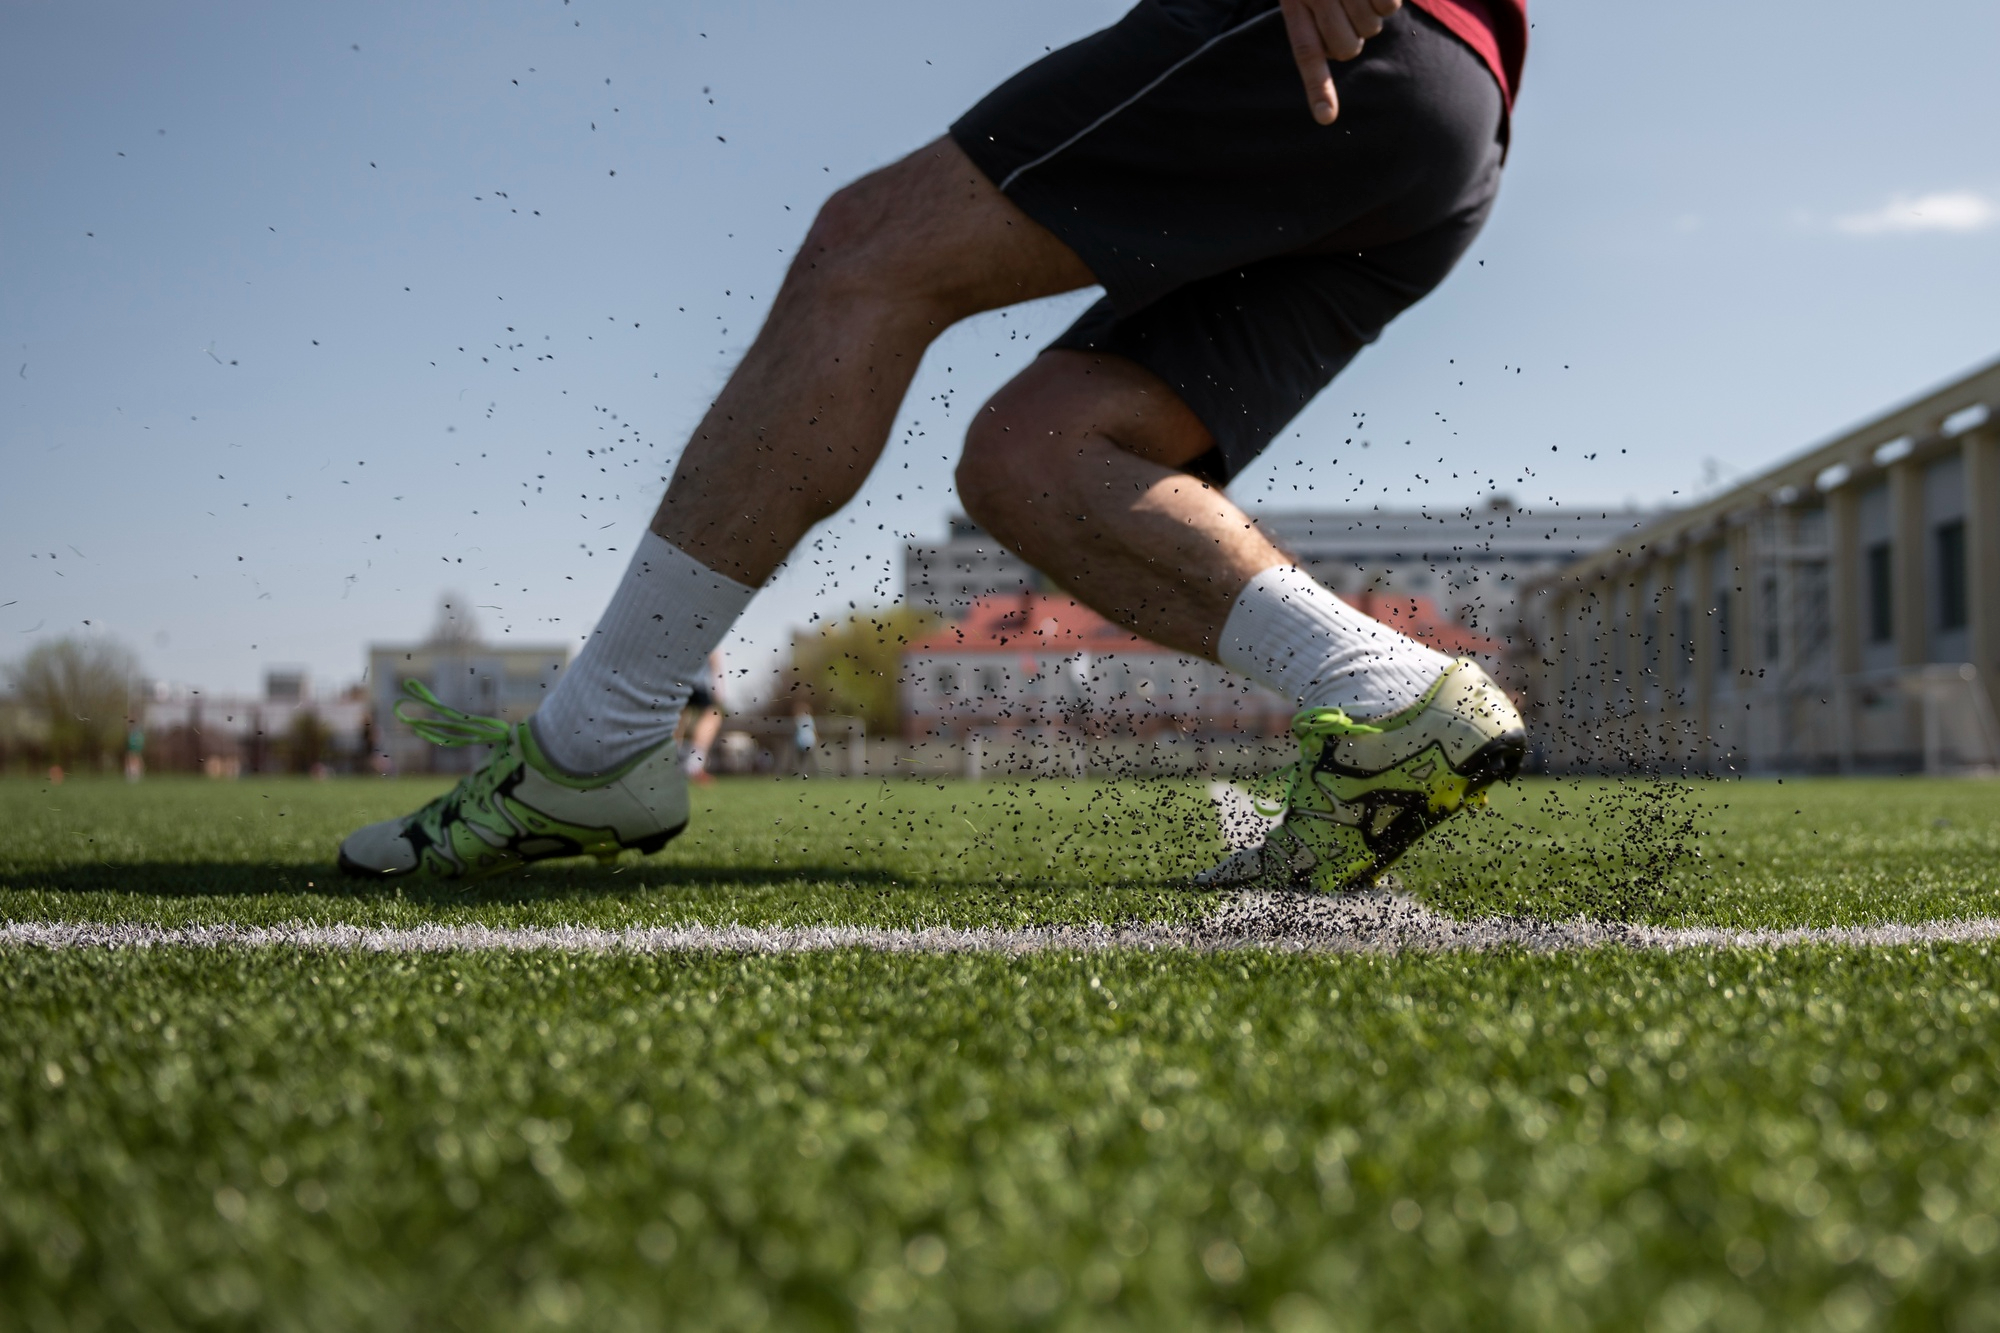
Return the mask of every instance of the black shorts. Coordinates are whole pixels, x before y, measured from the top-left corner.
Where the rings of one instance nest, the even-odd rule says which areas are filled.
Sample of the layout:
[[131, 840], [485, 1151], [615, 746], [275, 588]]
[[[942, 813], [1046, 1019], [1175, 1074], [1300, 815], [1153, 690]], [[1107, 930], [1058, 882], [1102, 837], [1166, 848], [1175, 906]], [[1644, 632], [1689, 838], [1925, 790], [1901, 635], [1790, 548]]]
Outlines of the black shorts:
[[951, 126], [952, 138], [1011, 200], [1075, 250], [1107, 292], [1052, 346], [1117, 354], [1143, 365], [1171, 385], [1212, 432], [1217, 448], [1189, 470], [1220, 482], [1234, 477], [1391, 319], [1437, 286], [1474, 239], [1497, 195], [1506, 112], [1496, 81], [1478, 55], [1419, 10], [1403, 7], [1356, 60], [1333, 66], [1341, 113], [1331, 127], [1313, 122], [1274, 0], [1144, 0], [1116, 24], [1038, 61], [999, 87]]
[[692, 688], [688, 699], [683, 710], [692, 714], [717, 708], [717, 701], [710, 687], [697, 682]]

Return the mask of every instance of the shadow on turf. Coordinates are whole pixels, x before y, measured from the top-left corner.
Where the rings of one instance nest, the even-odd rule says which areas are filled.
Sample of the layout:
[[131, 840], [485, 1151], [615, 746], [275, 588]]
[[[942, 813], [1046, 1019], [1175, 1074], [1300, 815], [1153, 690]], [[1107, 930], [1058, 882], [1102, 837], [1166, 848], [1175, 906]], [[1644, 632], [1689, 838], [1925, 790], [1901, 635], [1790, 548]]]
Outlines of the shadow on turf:
[[494, 903], [513, 904], [612, 897], [662, 889], [762, 891], [796, 886], [803, 880], [877, 891], [912, 887], [907, 877], [879, 870], [812, 864], [766, 868], [688, 865], [555, 865], [468, 884], [413, 879], [365, 880], [344, 876], [335, 867], [306, 865], [260, 866], [231, 863], [140, 863], [116, 865], [102, 863], [0, 875], [0, 890], [65, 894], [115, 894], [177, 898], [210, 897], [261, 897], [307, 893], [436, 904]]

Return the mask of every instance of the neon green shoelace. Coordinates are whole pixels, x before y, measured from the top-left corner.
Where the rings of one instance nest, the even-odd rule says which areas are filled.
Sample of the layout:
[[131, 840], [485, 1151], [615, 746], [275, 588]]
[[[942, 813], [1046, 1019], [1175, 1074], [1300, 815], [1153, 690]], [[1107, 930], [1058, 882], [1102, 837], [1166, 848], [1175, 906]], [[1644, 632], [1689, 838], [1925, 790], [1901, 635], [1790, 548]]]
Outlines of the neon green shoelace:
[[1291, 731], [1301, 744], [1301, 758], [1290, 770], [1283, 801], [1271, 809], [1253, 797], [1253, 807], [1264, 817], [1278, 817], [1294, 804], [1303, 789], [1309, 790], [1312, 772], [1328, 741], [1348, 736], [1381, 734], [1382, 728], [1352, 720], [1343, 710], [1334, 706], [1302, 710], [1291, 722]]
[[[504, 747], [511, 740], [513, 727], [501, 719], [458, 710], [442, 703], [431, 689], [418, 680], [404, 682], [404, 699], [398, 700], [391, 712], [423, 740], [444, 747], [461, 747], [480, 743]], [[466, 776], [449, 791], [426, 804], [411, 817], [410, 824], [424, 828], [434, 843], [447, 843], [446, 825], [462, 817], [467, 802], [483, 811], [492, 805], [496, 765], [490, 760], [478, 770]], [[438, 716], [432, 718], [412, 717], [403, 710], [412, 704], [429, 710]]]
[[[415, 734], [430, 743], [446, 747], [459, 747], [477, 744], [497, 744], [506, 740], [512, 731], [511, 725], [498, 718], [465, 712], [443, 704], [428, 687], [418, 680], [407, 680], [402, 687], [406, 698], [398, 700], [392, 711], [395, 717], [410, 727]], [[433, 718], [422, 718], [405, 715], [404, 708], [412, 704], [427, 708], [439, 716]]]

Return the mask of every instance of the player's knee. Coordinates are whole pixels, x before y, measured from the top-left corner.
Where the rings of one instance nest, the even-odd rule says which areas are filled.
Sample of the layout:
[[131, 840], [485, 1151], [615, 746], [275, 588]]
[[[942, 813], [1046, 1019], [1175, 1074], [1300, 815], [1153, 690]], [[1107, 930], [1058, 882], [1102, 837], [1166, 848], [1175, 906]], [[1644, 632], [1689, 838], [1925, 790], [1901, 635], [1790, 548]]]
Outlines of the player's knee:
[[789, 281], [817, 295], [844, 302], [878, 302], [921, 299], [923, 293], [912, 290], [911, 275], [917, 270], [904, 253], [913, 230], [898, 218], [893, 193], [877, 175], [844, 186], [825, 201], [807, 232]]
[[969, 517], [989, 531], [994, 529], [996, 518], [1003, 517], [1008, 508], [1007, 501], [1012, 489], [1004, 461], [972, 447], [970, 441], [956, 468], [955, 481], [960, 502]]
[[995, 412], [982, 411], [968, 430], [965, 447], [955, 474], [959, 497], [969, 517], [990, 532], [1001, 533], [1012, 529], [1030, 508], [1039, 488], [1046, 490], [1052, 474], [1044, 449], [1039, 446], [1047, 433], [1022, 429], [1019, 422], [1003, 422]]
[[1019, 480], [1012, 460], [1002, 447], [983, 437], [988, 434], [976, 423], [968, 433], [966, 446], [956, 469], [955, 479], [960, 500], [970, 518], [992, 532], [1011, 509], [1019, 488]]
[[835, 272], [850, 268], [867, 254], [875, 211], [870, 196], [869, 183], [865, 178], [841, 188], [824, 201], [814, 219], [803, 242], [800, 256], [812, 262], [816, 271]]

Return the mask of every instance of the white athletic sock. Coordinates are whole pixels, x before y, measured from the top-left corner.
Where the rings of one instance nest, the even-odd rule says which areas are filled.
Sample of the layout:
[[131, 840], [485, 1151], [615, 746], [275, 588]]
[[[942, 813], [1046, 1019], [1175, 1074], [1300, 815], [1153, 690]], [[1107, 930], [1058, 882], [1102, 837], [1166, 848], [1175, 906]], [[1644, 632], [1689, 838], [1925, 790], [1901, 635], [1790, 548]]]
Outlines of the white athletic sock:
[[1235, 601], [1223, 630], [1218, 654], [1221, 664], [1292, 699], [1298, 708], [1338, 707], [1356, 721], [1380, 719], [1416, 703], [1453, 660], [1355, 610], [1294, 566], [1276, 566], [1254, 577]]
[[531, 726], [540, 749], [563, 771], [578, 776], [607, 772], [673, 735], [695, 681], [706, 678], [708, 658], [757, 591], [712, 570], [650, 531], [644, 534], [622, 580], [588, 641], [535, 713]]

